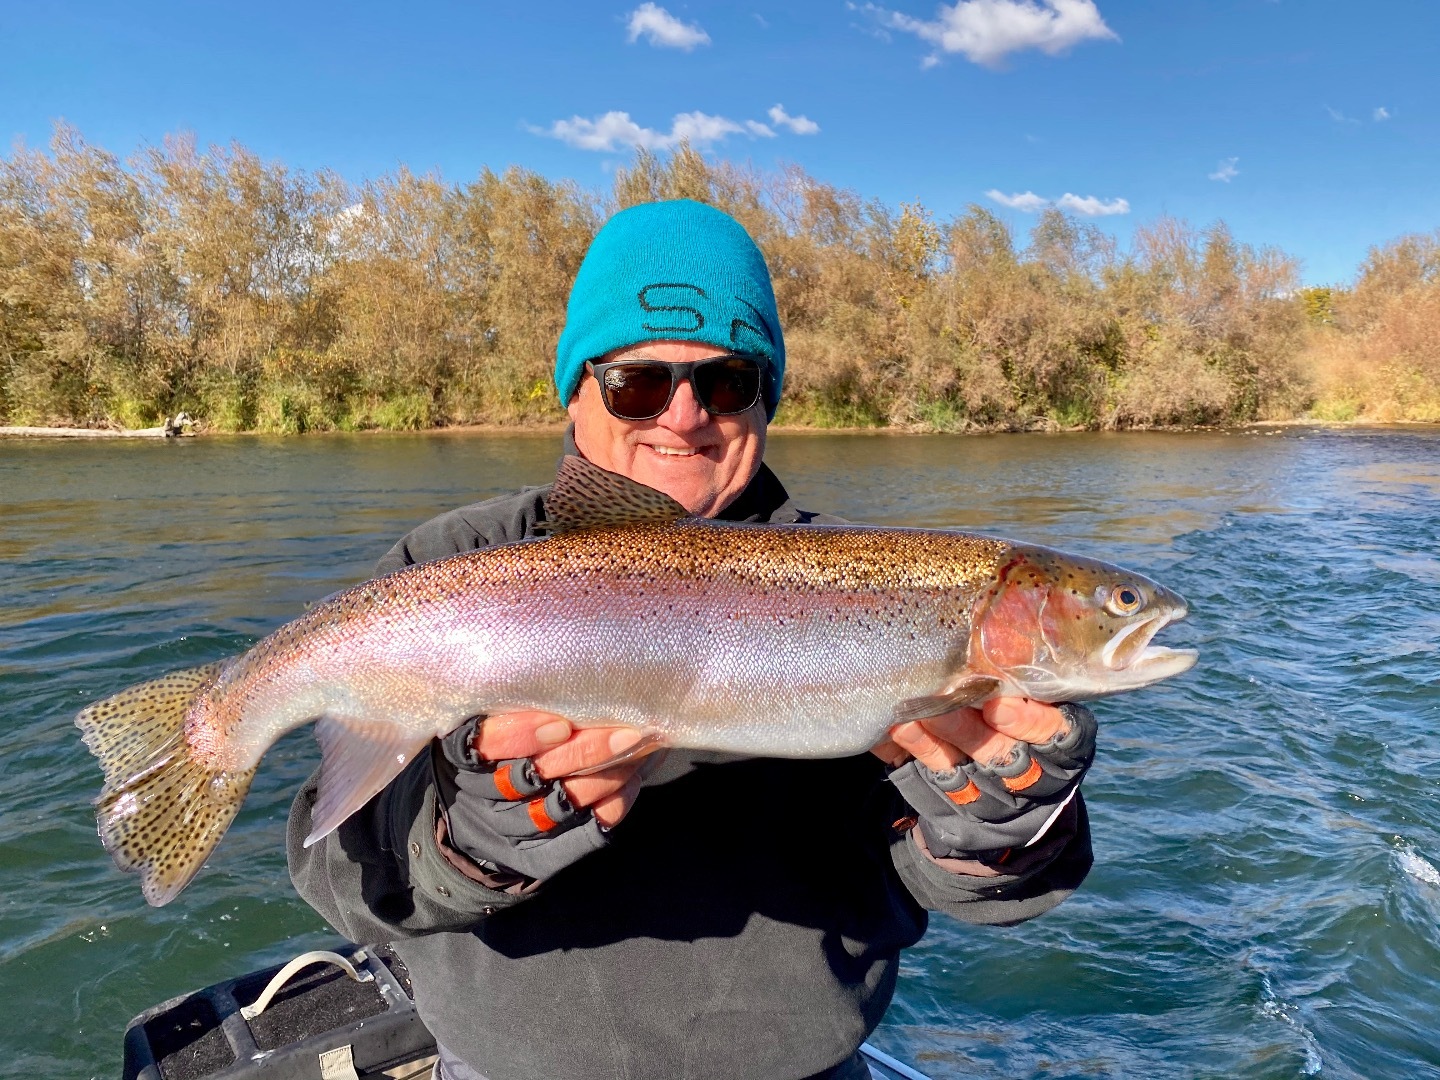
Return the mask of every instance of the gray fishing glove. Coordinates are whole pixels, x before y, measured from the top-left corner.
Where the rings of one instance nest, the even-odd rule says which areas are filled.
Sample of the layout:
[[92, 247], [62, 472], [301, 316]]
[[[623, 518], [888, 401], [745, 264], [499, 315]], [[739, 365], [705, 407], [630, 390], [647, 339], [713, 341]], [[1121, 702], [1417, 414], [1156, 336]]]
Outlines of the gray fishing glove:
[[889, 777], [918, 816], [918, 827], [932, 857], [975, 859], [1029, 846], [1040, 839], [1076, 789], [1094, 757], [1097, 725], [1093, 712], [1081, 704], [1060, 704], [1070, 729], [1044, 745], [1018, 744], [1014, 758], [1000, 766], [987, 766], [971, 761], [945, 773], [936, 773], [914, 759], [891, 772]]
[[476, 732], [483, 717], [473, 717], [441, 740], [439, 754], [433, 755], [438, 798], [447, 822], [447, 843], [487, 871], [512, 872], [539, 881], [550, 877], [606, 843], [605, 833], [588, 810], [572, 807], [560, 783], [542, 780], [529, 759], [490, 761], [477, 756], [474, 745]]

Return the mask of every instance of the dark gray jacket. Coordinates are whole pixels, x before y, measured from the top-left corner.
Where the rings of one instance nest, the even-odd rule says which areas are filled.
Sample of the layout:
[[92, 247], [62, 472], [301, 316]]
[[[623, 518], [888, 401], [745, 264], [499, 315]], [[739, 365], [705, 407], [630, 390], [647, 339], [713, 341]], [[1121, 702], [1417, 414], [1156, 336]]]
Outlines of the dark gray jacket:
[[[1014, 862], [1004, 852], [965, 853], [990, 862], [983, 877], [954, 871], [977, 864], [930, 857], [940, 830], [915, 828], [917, 815], [873, 755], [820, 761], [674, 759], [651, 777], [628, 816], [608, 835], [593, 825], [565, 868], [538, 882], [495, 874], [482, 838], [457, 852], [441, 842], [448, 822], [436, 775], [446, 767], [438, 752], [419, 758], [381, 794], [321, 842], [304, 849], [316, 788], [313, 776], [292, 807], [288, 837], [291, 873], [299, 893], [339, 931], [357, 942], [392, 941], [412, 972], [420, 1012], [443, 1046], [491, 1079], [805, 1078], [846, 1061], [883, 1016], [893, 994], [900, 950], [921, 938], [931, 909], [974, 923], [1011, 924], [1056, 906], [1080, 884], [1091, 864], [1088, 823], [1077, 792], [1041, 839]], [[379, 572], [532, 536], [547, 488], [534, 488], [443, 514], [410, 533], [379, 563]], [[724, 517], [778, 523], [834, 522], [796, 508], [769, 469], [764, 468]]]

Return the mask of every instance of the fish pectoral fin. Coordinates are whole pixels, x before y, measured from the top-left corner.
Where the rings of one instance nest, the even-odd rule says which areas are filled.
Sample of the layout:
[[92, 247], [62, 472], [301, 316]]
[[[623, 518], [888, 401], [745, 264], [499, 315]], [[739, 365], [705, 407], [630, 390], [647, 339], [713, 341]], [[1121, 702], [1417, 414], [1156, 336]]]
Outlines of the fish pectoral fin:
[[667, 748], [667, 744], [663, 737], [657, 733], [647, 731], [638, 742], [610, 758], [598, 763], [570, 773], [571, 777], [592, 775], [620, 765], [627, 764], [644, 758], [656, 752]]
[[307, 848], [330, 833], [394, 779], [431, 739], [428, 733], [405, 729], [390, 721], [326, 716], [317, 721], [315, 732], [322, 754], [318, 793], [312, 812], [312, 828], [304, 843]]
[[637, 525], [666, 525], [690, 516], [689, 511], [668, 495], [623, 476], [609, 472], [578, 456], [570, 455], [563, 458], [552, 488], [544, 497], [546, 516], [543, 527], [551, 534]]
[[896, 723], [900, 723], [934, 717], [987, 699], [999, 686], [999, 681], [989, 676], [967, 675], [958, 682], [945, 688], [938, 694], [908, 699], [900, 702], [895, 706], [893, 714]]

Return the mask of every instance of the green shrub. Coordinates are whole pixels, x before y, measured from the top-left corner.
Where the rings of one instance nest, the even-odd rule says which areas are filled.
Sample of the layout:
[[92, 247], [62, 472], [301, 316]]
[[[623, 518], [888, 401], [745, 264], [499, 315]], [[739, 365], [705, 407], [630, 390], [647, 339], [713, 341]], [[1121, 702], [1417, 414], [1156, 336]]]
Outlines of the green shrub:
[[383, 430], [414, 431], [430, 427], [433, 423], [434, 405], [429, 395], [421, 392], [408, 392], [382, 401], [369, 412], [375, 426]]
[[1354, 400], [1344, 399], [1330, 399], [1315, 402], [1309, 411], [1310, 416], [1317, 420], [1337, 422], [1349, 422], [1355, 420], [1360, 414], [1360, 403]]

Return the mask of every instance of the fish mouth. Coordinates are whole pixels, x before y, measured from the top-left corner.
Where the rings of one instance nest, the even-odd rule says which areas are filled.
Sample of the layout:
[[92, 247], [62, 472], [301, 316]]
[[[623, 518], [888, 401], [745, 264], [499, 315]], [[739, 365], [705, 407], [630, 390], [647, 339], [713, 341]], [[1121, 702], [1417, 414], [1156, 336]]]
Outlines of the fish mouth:
[[1188, 609], [1183, 603], [1125, 627], [1102, 649], [1101, 660], [1107, 670], [1122, 675], [1126, 686], [1138, 687], [1188, 671], [1198, 661], [1198, 651], [1193, 649], [1177, 649], [1150, 644], [1154, 637], [1166, 626], [1187, 617]]

